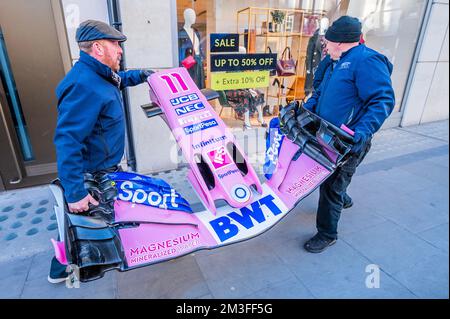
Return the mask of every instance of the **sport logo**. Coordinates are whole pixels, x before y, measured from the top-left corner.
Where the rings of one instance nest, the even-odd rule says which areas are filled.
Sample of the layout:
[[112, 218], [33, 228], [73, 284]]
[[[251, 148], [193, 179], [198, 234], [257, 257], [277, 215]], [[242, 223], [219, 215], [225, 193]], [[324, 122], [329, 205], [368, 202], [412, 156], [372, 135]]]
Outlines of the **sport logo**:
[[168, 204], [175, 208], [179, 206], [176, 201], [177, 195], [174, 189], [170, 188], [170, 193], [161, 194], [155, 191], [146, 192], [142, 189], [135, 189], [132, 181], [124, 181], [120, 186], [118, 198], [121, 200], [136, 203], [138, 204], [147, 203], [151, 206], [158, 207], [165, 209], [168, 209]]
[[183, 128], [186, 135], [189, 135], [194, 133], [200, 131], [213, 127], [218, 125], [217, 121], [215, 119], [211, 119], [211, 120], [204, 121], [197, 124], [191, 125]]
[[226, 151], [224, 146], [222, 146], [210, 152], [208, 152], [208, 155], [215, 169], [218, 169], [231, 163], [231, 160]]
[[192, 104], [177, 108], [175, 111], [178, 116], [184, 115], [199, 110], [205, 109], [205, 107], [202, 102], [199, 102]]

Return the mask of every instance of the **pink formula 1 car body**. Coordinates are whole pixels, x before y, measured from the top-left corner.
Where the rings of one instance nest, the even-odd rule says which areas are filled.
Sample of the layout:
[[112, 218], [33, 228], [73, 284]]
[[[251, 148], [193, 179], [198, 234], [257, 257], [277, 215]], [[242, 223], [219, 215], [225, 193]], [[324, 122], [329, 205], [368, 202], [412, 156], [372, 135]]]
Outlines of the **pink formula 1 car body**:
[[[268, 144], [266, 157], [270, 173], [266, 175], [266, 181], [262, 183], [232, 134], [208, 102], [208, 98], [196, 86], [184, 68], [177, 68], [152, 74], [148, 79], [153, 106], [145, 109], [147, 115], [161, 114], [170, 128], [189, 165], [188, 179], [204, 206], [202, 210], [193, 212], [185, 199], [164, 181], [133, 173], [121, 172], [92, 177], [89, 190], [100, 202], [104, 209], [92, 209], [85, 214], [72, 214], [68, 212], [61, 187], [54, 185], [50, 186], [57, 201], [57, 214], [60, 241], [52, 240], [57, 258], [61, 263], [71, 265], [78, 280], [83, 282], [101, 278], [107, 270], [125, 271], [175, 258], [202, 249], [210, 249], [242, 241], [258, 235], [272, 227], [327, 178], [340, 165], [344, 162], [351, 145], [351, 135], [295, 105], [288, 107], [281, 114], [282, 129], [273, 126], [267, 137]], [[216, 205], [217, 200], [223, 200], [228, 204], [224, 206]], [[117, 191], [111, 200], [111, 189]]]

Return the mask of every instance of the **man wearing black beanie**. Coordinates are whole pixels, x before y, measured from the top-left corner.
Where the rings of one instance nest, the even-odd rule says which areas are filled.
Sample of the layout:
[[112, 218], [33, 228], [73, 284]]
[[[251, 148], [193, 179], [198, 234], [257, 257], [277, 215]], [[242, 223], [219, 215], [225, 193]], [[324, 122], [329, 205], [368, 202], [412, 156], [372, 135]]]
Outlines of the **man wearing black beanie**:
[[318, 253], [335, 243], [337, 239], [337, 226], [345, 201], [346, 191], [357, 168], [370, 149], [372, 137], [380, 128], [395, 106], [395, 98], [390, 77], [393, 67], [388, 58], [360, 43], [362, 23], [356, 18], [347, 16], [343, 16], [334, 22], [325, 34], [326, 47], [332, 61], [327, 68], [320, 86], [303, 106], [316, 114], [340, 128], [343, 124], [354, 131], [354, 143], [349, 160], [335, 171], [320, 187], [320, 194], [316, 221], [318, 233], [305, 243], [304, 248], [309, 252]]

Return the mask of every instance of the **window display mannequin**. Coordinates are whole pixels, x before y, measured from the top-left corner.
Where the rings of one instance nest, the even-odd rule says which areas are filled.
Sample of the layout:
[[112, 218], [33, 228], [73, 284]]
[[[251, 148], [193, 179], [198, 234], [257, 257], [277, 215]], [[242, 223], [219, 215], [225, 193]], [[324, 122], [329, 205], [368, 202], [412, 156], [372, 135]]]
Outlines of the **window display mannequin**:
[[200, 33], [192, 27], [196, 20], [196, 14], [194, 10], [189, 8], [184, 11], [184, 26], [179, 30], [178, 35], [179, 59], [179, 65], [182, 66], [182, 62], [187, 56], [192, 55], [196, 61], [195, 65], [188, 69], [190, 75], [200, 90], [205, 87], [205, 76], [203, 66], [204, 57], [203, 50]]
[[308, 95], [313, 92], [313, 84], [314, 74], [319, 64], [326, 54], [325, 49], [325, 41], [324, 37], [325, 33], [328, 28], [329, 24], [329, 18], [323, 17], [320, 21], [320, 27], [315, 31], [313, 36], [309, 40], [307, 48], [306, 63], [306, 71], [305, 90], [305, 94]]
[[184, 11], [184, 15], [185, 23], [183, 27], [184, 31], [185, 30], [194, 46], [194, 51], [198, 54], [200, 51], [200, 38], [194, 30], [192, 26], [195, 23], [196, 19], [196, 14], [194, 10], [189, 8]]

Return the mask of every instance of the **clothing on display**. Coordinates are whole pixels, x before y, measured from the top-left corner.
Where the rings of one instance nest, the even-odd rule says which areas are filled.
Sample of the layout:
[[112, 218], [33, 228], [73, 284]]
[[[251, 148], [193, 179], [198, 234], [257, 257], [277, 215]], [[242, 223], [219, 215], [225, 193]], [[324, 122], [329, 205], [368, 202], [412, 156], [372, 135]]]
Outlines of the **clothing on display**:
[[[188, 69], [189, 74], [196, 84], [200, 89], [205, 88], [205, 73], [203, 67], [204, 56], [202, 52], [203, 52], [203, 47], [200, 41], [199, 50], [201, 52], [195, 52], [193, 42], [184, 28], [179, 30], [178, 36], [179, 58], [179, 66], [182, 66], [182, 62], [187, 56], [192, 55], [196, 62], [192, 67]], [[200, 33], [194, 29], [194, 34], [197, 39], [201, 39]]]
[[234, 110], [239, 117], [242, 117], [245, 112], [249, 111], [250, 116], [254, 114], [257, 110], [257, 107], [263, 105], [265, 101], [264, 98], [264, 93], [256, 89], [240, 89], [236, 90], [226, 90], [225, 92], [227, 100]]
[[304, 90], [306, 95], [312, 93], [313, 89], [313, 85], [314, 75], [320, 62], [326, 54], [325, 47], [325, 37], [319, 33], [320, 29], [317, 29], [314, 33], [314, 35], [309, 39], [307, 48], [306, 63], [306, 77]]

